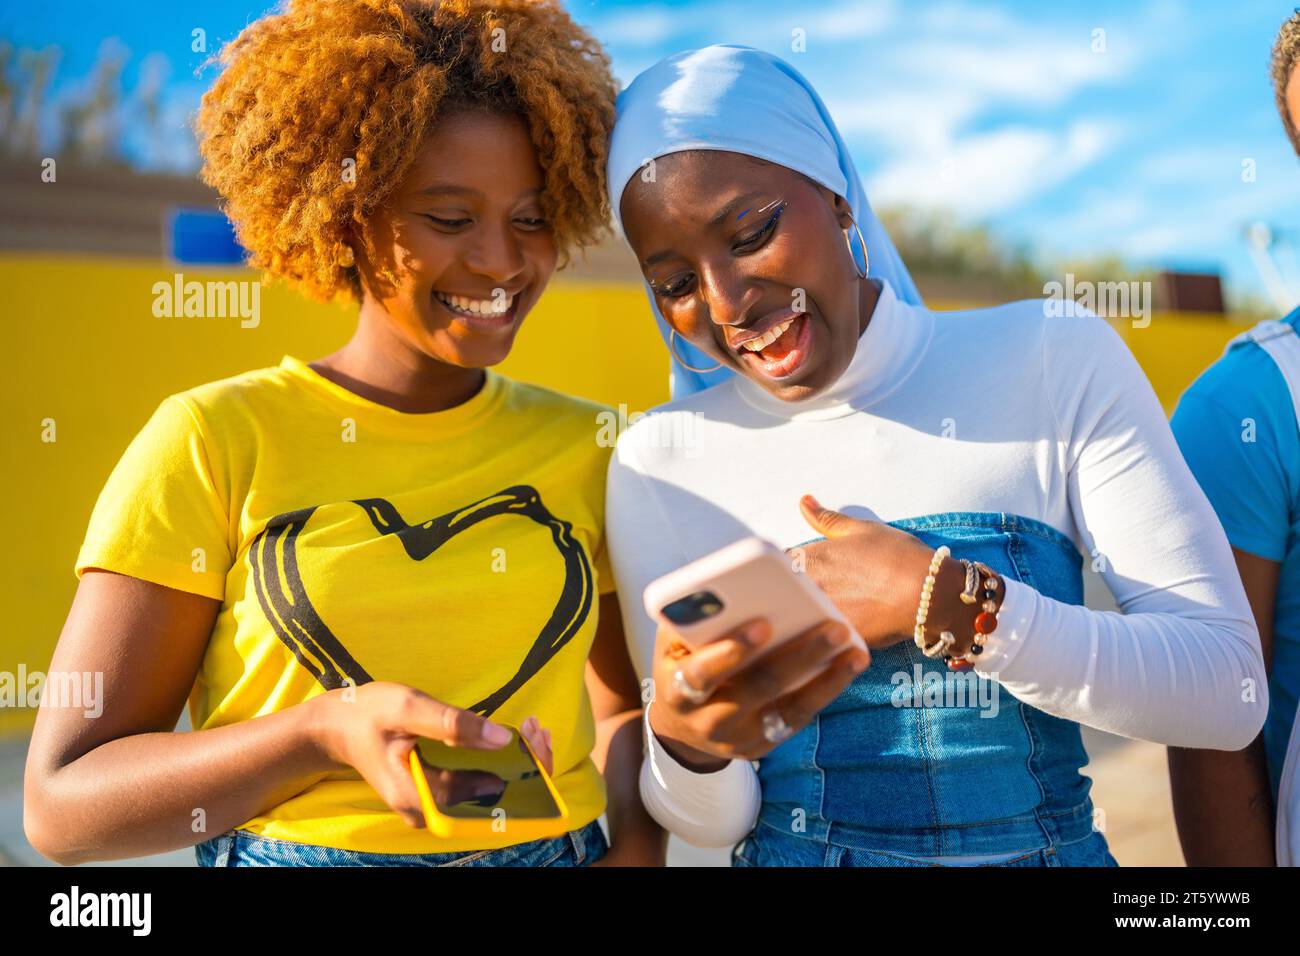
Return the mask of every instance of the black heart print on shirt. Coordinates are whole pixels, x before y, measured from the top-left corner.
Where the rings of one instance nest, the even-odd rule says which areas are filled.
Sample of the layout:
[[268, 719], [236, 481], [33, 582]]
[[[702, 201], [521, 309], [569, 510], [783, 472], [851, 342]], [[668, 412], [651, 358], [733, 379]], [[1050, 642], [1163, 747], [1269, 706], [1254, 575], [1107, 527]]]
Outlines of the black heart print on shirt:
[[[592, 604], [593, 574], [582, 546], [572, 535], [572, 525], [552, 515], [532, 486], [515, 485], [417, 525], [408, 524], [389, 501], [380, 497], [352, 501], [364, 510], [379, 535], [396, 535], [410, 560], [423, 561], [456, 535], [483, 520], [502, 515], [521, 515], [547, 528], [565, 564], [564, 583], [553, 612], [516, 671], [496, 691], [466, 709], [486, 717], [493, 713], [563, 647], [583, 625]], [[280, 514], [271, 520], [253, 541], [248, 554], [256, 592], [268, 622], [293, 655], [327, 690], [366, 683], [373, 680], [321, 618], [308, 597], [297, 563], [296, 538], [319, 505]], [[283, 538], [282, 558], [277, 543]]]

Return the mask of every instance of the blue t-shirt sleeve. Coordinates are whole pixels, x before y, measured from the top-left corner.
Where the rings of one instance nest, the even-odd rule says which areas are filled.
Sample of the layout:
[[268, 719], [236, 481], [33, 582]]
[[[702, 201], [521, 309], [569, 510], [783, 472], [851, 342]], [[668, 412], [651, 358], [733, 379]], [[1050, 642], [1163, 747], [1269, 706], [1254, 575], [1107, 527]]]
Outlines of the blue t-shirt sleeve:
[[1284, 560], [1291, 524], [1293, 487], [1300, 465], [1300, 440], [1292, 400], [1283, 375], [1264, 350], [1249, 344], [1235, 349], [1208, 369], [1183, 395], [1171, 421], [1172, 430], [1188, 465], [1212, 505], [1233, 547], [1272, 561]]

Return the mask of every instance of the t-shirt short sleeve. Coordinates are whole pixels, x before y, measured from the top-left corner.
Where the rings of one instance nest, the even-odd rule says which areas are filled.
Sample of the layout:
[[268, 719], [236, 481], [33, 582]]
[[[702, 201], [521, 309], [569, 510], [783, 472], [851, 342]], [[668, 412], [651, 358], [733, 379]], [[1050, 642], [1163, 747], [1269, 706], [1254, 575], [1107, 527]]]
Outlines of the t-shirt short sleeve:
[[1285, 380], [1269, 356], [1257, 347], [1239, 347], [1210, 369], [1188, 389], [1180, 401], [1170, 424], [1190, 469], [1212, 505], [1233, 547], [1272, 561], [1284, 560], [1291, 523], [1291, 491], [1288, 462], [1300, 456], [1293, 405]]
[[601, 541], [593, 557], [594, 571], [597, 581], [598, 593], [602, 595], [616, 592], [616, 584], [606, 545], [606, 536], [602, 534]]
[[98, 568], [139, 578], [150, 582], [220, 600], [224, 599], [226, 576], [232, 561], [229, 540], [229, 509], [213, 477], [209, 450], [197, 414], [182, 397], [172, 396], [164, 400], [122, 455], [97, 499], [74, 569], [79, 579], [86, 568]]

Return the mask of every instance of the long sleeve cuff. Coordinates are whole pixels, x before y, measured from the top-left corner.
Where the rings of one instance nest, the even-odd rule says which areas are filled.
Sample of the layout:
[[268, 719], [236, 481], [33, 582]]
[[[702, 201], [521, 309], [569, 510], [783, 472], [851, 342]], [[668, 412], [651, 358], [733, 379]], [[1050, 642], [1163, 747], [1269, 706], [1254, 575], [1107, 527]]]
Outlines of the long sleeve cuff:
[[681, 765], [661, 744], [651, 729], [648, 704], [643, 715], [647, 759], [643, 761], [640, 778], [640, 792], [644, 807], [658, 823], [690, 844], [701, 847], [728, 847], [737, 843], [754, 827], [761, 804], [761, 790], [754, 767], [746, 760], [731, 760], [723, 769], [708, 773], [697, 773]]
[[992, 679], [1021, 701], [1050, 714], [1114, 734], [1179, 747], [1238, 751], [1259, 734], [1267, 712], [1268, 689], [1258, 635], [1252, 624], [1228, 611], [1194, 609], [1204, 617], [1160, 611], [1124, 613], [1099, 611], [1055, 601], [1021, 582], [1004, 577], [1006, 592], [995, 631], [989, 635], [975, 667], [978, 674]]
[[974, 671], [984, 676], [994, 676], [1005, 673], [1030, 636], [1037, 593], [1024, 584], [1007, 576], [1002, 576], [1005, 594], [998, 612], [998, 624], [995, 630], [986, 637], [983, 651], [976, 660]]

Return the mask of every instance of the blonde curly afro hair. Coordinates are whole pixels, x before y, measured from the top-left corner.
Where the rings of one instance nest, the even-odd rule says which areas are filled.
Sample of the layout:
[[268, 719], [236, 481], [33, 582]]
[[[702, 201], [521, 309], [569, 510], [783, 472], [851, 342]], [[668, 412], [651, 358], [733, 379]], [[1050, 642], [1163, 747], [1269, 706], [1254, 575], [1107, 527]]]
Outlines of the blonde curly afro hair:
[[220, 52], [223, 70], [202, 101], [196, 123], [205, 182], [219, 192], [252, 266], [288, 280], [314, 299], [327, 301], [341, 295], [362, 298], [358, 271], [344, 264], [349, 235], [359, 242], [372, 263], [378, 261], [367, 221], [408, 172], [427, 132], [439, 116], [460, 109], [481, 109], [524, 117], [546, 179], [541, 203], [562, 255], [598, 240], [608, 220], [604, 177], [607, 142], [613, 124], [616, 89], [605, 53], [553, 0], [290, 0], [275, 13], [252, 23]]

